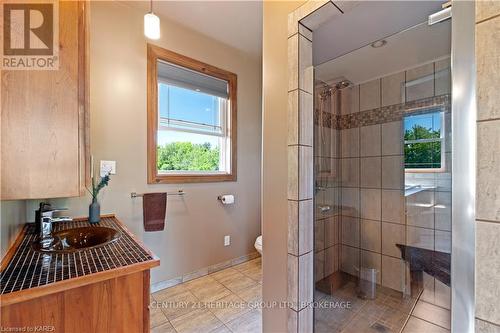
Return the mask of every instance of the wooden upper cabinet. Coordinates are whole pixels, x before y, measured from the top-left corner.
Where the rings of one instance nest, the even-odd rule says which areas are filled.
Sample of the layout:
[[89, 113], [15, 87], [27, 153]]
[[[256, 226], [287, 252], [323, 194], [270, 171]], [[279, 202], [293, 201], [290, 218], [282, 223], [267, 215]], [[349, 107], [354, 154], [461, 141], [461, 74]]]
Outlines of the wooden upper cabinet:
[[1, 200], [49, 198], [78, 196], [82, 194], [89, 174], [88, 97], [88, 38], [87, 19], [88, 3], [83, 1], [59, 1], [59, 70], [6, 70], [1, 73]]

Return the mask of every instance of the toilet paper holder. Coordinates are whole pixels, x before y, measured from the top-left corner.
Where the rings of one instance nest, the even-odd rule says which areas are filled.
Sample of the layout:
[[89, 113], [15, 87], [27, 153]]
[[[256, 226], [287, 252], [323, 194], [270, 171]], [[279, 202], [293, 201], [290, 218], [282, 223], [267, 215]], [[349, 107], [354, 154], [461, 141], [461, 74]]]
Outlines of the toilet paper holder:
[[220, 195], [217, 197], [217, 201], [218, 199], [221, 203], [226, 204], [228, 203], [224, 202], [223, 198], [225, 197], [223, 196], [228, 196], [233, 197], [233, 199], [230, 203], [229, 201], [229, 204], [233, 204], [234, 202], [234, 195], [230, 194], [226, 194], [224, 195]]

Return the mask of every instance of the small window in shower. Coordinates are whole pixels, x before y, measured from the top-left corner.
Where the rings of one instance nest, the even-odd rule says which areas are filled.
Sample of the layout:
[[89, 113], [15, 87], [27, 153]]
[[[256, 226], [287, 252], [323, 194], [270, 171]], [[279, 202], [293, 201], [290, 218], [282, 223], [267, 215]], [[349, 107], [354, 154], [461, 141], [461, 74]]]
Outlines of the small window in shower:
[[444, 128], [444, 112], [440, 109], [414, 115], [404, 117], [404, 150], [405, 172], [443, 172], [445, 167], [444, 148], [445, 141]]

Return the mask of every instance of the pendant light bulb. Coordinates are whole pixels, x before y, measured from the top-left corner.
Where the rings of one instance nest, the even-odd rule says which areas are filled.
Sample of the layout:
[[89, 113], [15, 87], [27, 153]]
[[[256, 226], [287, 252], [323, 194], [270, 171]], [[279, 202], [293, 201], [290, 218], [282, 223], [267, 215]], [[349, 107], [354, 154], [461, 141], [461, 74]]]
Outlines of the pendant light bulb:
[[144, 15], [144, 33], [147, 38], [156, 40], [160, 38], [160, 21], [159, 17], [154, 14], [152, 10], [152, 0], [151, 0], [150, 5], [150, 12]]

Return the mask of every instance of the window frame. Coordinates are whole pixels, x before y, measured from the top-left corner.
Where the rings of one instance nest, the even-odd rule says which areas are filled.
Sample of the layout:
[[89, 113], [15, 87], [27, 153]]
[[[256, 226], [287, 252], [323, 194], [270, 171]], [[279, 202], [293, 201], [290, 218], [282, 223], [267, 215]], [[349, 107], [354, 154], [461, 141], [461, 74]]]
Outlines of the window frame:
[[[412, 143], [421, 142], [423, 143], [428, 142], [440, 142], [441, 146], [441, 164], [440, 168], [404, 168], [405, 173], [442, 173], [446, 171], [446, 157], [445, 153], [446, 141], [445, 115], [446, 111], [443, 105], [438, 110], [428, 113], [439, 113], [441, 120], [440, 138], [430, 139], [404, 140], [405, 131], [403, 119], [403, 165], [404, 163], [404, 145], [408, 143]], [[412, 114], [407, 115], [412, 117]]]
[[[149, 43], [147, 45], [147, 167], [147, 176], [148, 184], [193, 183], [237, 181], [237, 75], [233, 73], [171, 51]], [[227, 134], [231, 156], [229, 162], [229, 172], [225, 173], [221, 172], [216, 173], [203, 171], [181, 171], [177, 173], [159, 173], [157, 167], [157, 136], [159, 124], [158, 107], [158, 83], [157, 61], [163, 61], [177, 65], [197, 72], [224, 80], [228, 82], [228, 115]]]

